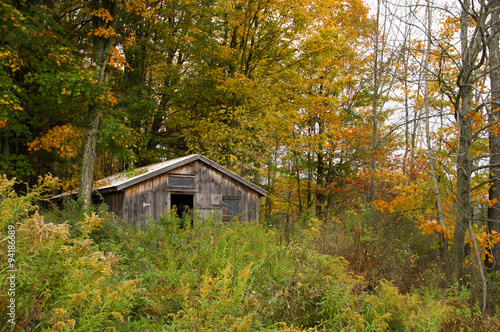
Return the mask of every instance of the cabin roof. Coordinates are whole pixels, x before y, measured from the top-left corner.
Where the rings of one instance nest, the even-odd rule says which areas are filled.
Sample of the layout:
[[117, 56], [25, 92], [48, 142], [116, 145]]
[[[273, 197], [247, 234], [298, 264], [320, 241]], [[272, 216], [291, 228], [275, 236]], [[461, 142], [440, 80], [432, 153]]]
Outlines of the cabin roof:
[[[198, 160], [214, 168], [229, 177], [237, 181], [255, 191], [262, 196], [267, 196], [267, 191], [216, 163], [200, 154], [194, 154], [187, 156], [178, 158], [139, 168], [122, 172], [99, 180], [94, 183], [94, 188], [103, 194], [108, 192], [119, 191], [164, 173]], [[53, 197], [56, 198], [75, 194], [76, 192], [73, 191]]]

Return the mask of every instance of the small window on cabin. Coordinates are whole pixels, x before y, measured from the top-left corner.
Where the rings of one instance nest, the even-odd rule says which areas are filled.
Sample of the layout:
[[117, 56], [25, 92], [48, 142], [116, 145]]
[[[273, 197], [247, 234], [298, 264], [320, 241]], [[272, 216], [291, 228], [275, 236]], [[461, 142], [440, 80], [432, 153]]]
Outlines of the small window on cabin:
[[190, 187], [194, 186], [194, 177], [192, 176], [169, 176], [168, 179], [168, 184], [169, 186], [182, 187]]
[[240, 199], [238, 198], [222, 198], [222, 200], [223, 216], [228, 217], [234, 217], [238, 215], [239, 213], [239, 205]]

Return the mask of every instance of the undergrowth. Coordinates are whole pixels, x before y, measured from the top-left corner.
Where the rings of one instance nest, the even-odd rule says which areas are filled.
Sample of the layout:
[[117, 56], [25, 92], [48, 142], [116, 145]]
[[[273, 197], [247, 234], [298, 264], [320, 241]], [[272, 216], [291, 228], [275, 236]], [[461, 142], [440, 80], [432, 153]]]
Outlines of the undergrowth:
[[[477, 312], [469, 309], [456, 295], [443, 296], [436, 292], [415, 290], [404, 294], [390, 281], [354, 274], [350, 261], [330, 251], [335, 247], [318, 246], [325, 239], [325, 225], [311, 216], [288, 244], [279, 240], [280, 234], [257, 223], [234, 222], [222, 223], [211, 220], [184, 221], [184, 227], [179, 227], [181, 220], [169, 213], [149, 222], [145, 232], [132, 227], [101, 208], [96, 214], [84, 215], [75, 204], [41, 213], [36, 203], [55, 182], [48, 176], [23, 196], [19, 196], [12, 190], [13, 182], [0, 178], [0, 211], [2, 272], [0, 278], [2, 289], [0, 297], [1, 331], [146, 331], [439, 331], [448, 326], [460, 326], [466, 322], [476, 322]], [[8, 225], [15, 226], [16, 310], [15, 325], [8, 322], [8, 304], [11, 298], [8, 294]], [[345, 235], [356, 239], [356, 230], [345, 229]], [[484, 328], [495, 326], [491, 321], [481, 323]]]

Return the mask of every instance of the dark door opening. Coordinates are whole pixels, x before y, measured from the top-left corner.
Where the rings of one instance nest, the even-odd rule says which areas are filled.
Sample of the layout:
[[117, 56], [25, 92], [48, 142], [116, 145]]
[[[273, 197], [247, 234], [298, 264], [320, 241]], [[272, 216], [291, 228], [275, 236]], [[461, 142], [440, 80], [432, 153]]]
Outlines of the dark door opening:
[[[193, 214], [194, 200], [194, 195], [184, 194], [171, 194], [171, 207], [173, 210], [175, 205], [178, 217], [182, 220], [185, 220], [188, 216], [191, 221], [191, 226], [193, 226]], [[185, 225], [181, 225], [181, 227], [183, 226]]]

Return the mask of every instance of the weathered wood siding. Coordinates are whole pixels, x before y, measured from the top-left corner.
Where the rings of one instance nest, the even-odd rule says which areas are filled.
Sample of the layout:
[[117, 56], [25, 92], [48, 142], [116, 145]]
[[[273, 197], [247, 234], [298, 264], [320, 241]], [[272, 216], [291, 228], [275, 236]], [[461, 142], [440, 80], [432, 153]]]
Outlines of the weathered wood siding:
[[[222, 202], [223, 198], [239, 199], [239, 218], [246, 220], [259, 220], [259, 197], [256, 192], [201, 161], [195, 161], [186, 165], [177, 168], [166, 174], [162, 174], [127, 188], [122, 192], [105, 194], [104, 196], [111, 211], [143, 229], [150, 218], [155, 219], [170, 209], [170, 194], [189, 194], [194, 196], [194, 210], [202, 219], [209, 215], [223, 215]], [[194, 176], [194, 187], [181, 187], [169, 186], [168, 177], [173, 175], [188, 176]]]

